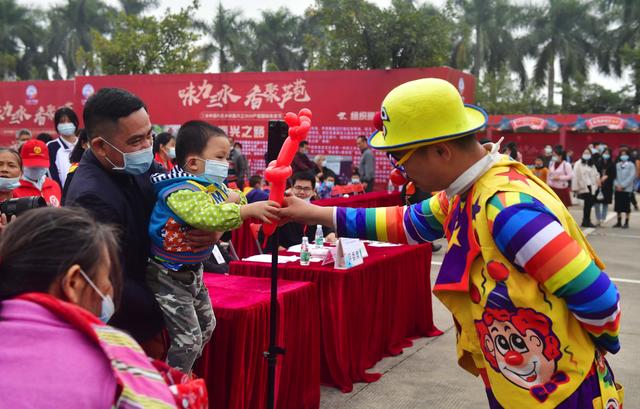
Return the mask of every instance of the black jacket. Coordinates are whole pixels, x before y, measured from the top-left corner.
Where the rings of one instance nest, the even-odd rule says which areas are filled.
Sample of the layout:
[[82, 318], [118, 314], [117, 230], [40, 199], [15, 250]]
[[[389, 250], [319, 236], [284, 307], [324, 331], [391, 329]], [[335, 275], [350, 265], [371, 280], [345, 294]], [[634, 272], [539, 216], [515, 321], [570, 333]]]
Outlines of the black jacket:
[[84, 154], [73, 178], [69, 183], [67, 193], [63, 200], [63, 206], [76, 206], [84, 208], [94, 215], [97, 221], [114, 225], [120, 229], [121, 260], [123, 267], [123, 278], [124, 284], [120, 306], [117, 312], [109, 323], [131, 333], [134, 338], [140, 342], [144, 342], [158, 333], [163, 327], [162, 315], [153, 294], [144, 281], [150, 245], [148, 233], [148, 223], [155, 201], [155, 196], [150, 181], [150, 174], [165, 171], [155, 161], [150, 170], [141, 175], [136, 176], [106, 171], [89, 149]]

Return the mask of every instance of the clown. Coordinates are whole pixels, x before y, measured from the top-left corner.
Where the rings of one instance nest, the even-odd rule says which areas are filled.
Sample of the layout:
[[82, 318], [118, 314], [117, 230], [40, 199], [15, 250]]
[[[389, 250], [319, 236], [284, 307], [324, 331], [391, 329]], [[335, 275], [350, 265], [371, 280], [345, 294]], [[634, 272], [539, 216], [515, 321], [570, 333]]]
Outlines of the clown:
[[552, 324], [549, 318], [531, 309], [516, 308], [511, 302], [505, 285], [499, 282], [489, 296], [488, 307], [482, 315], [482, 319], [475, 322], [483, 354], [493, 370], [499, 372], [512, 383], [529, 391], [538, 400], [543, 402], [557, 389], [556, 385], [569, 381], [566, 373], [557, 370], [557, 362], [562, 355], [560, 341], [552, 330]]
[[486, 125], [487, 115], [481, 108], [463, 103], [455, 87], [442, 79], [426, 78], [399, 85], [386, 96], [375, 124], [378, 130], [368, 140], [370, 147], [386, 152], [393, 165], [407, 175], [423, 192], [440, 192], [425, 201], [409, 206], [371, 209], [323, 208], [288, 197], [287, 207], [279, 210], [280, 217], [310, 224], [321, 224], [334, 227], [339, 236], [412, 244], [447, 238], [448, 248], [434, 287], [434, 293], [452, 313], [457, 332], [456, 347], [459, 366], [483, 379], [490, 408], [603, 408], [622, 403], [622, 389], [617, 386], [603, 356], [605, 352], [616, 353], [620, 347], [618, 338], [620, 314], [618, 290], [604, 271], [604, 267], [567, 210], [552, 190], [525, 166], [499, 153], [499, 144], [479, 145], [474, 133]]

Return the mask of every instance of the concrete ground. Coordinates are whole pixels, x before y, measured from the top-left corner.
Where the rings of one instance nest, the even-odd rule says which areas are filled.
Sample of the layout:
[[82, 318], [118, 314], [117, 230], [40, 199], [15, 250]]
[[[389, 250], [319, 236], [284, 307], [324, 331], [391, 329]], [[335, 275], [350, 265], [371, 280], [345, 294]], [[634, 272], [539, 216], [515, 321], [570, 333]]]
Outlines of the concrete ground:
[[[450, 315], [438, 299], [433, 297], [434, 320], [438, 328], [445, 332], [442, 336], [434, 338], [422, 338], [415, 341], [413, 346], [404, 350], [403, 354], [381, 360], [371, 371], [385, 374], [380, 380], [372, 384], [357, 383], [351, 393], [345, 394], [336, 389], [322, 386], [320, 409], [360, 409], [487, 408], [486, 398], [481, 380], [470, 375], [457, 366], [455, 350], [455, 329]], [[608, 273], [618, 287], [622, 298], [621, 340], [622, 348], [618, 354], [607, 356], [618, 382], [625, 387], [625, 408], [640, 408], [640, 344], [640, 213], [633, 212], [629, 229], [615, 229], [611, 227], [616, 221], [611, 217], [604, 228], [586, 229], [585, 233], [598, 254], [606, 264]], [[443, 257], [443, 250], [434, 254], [431, 279], [433, 284]], [[581, 209], [575, 206], [570, 210], [576, 220], [581, 221]]]

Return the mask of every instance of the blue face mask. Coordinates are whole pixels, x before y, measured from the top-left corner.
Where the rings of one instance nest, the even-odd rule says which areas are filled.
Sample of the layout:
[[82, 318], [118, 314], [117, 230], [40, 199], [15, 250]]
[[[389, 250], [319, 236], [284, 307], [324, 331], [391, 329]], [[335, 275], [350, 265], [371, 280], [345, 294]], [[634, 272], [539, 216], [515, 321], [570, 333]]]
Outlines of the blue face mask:
[[168, 150], [167, 154], [170, 159], [175, 159], [176, 155], [175, 148], [168, 148]]
[[621, 155], [620, 158], [622, 161], [627, 161], [629, 160], [629, 156], [625, 154], [626, 155]]
[[332, 188], [334, 187], [334, 182], [332, 181], [326, 181], [325, 184], [327, 187]]
[[610, 154], [604, 153], [602, 156], [605, 160], [609, 160], [610, 158]]
[[119, 171], [123, 171], [126, 173], [133, 175], [139, 175], [144, 173], [149, 170], [153, 162], [153, 148], [151, 147], [134, 152], [126, 153], [121, 151], [103, 138], [101, 138], [104, 142], [123, 155], [123, 166], [119, 167], [114, 164], [106, 155], [105, 158], [112, 166], [112, 170]]
[[213, 160], [204, 160], [205, 164], [205, 169], [203, 173], [199, 176], [207, 180], [212, 183], [222, 184], [228, 175], [229, 164], [227, 161]]
[[583, 154], [582, 156], [582, 160], [585, 161], [587, 161], [591, 159], [591, 155]]
[[101, 312], [99, 318], [103, 323], [107, 323], [112, 316], [115, 312], [115, 305], [111, 296], [109, 295], [104, 295], [87, 275], [83, 270], [79, 270], [81, 274], [92, 288], [98, 293], [102, 300], [101, 307]]
[[75, 135], [76, 127], [73, 123], [67, 122], [69, 123], [62, 123], [58, 124], [57, 129], [58, 133], [63, 136], [71, 136]]
[[18, 187], [20, 186], [20, 177], [15, 177], [17, 178], [0, 178], [0, 191], [12, 191]]
[[39, 167], [25, 167], [24, 170], [24, 177], [34, 182], [38, 182], [45, 175], [47, 171], [47, 168]]

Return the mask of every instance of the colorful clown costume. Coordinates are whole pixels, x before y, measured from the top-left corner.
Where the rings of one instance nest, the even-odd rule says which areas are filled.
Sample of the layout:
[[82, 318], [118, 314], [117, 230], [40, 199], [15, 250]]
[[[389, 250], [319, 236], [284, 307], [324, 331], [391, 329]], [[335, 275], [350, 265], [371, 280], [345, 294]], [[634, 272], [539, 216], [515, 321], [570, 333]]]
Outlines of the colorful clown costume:
[[457, 331], [457, 352], [459, 365], [474, 375], [481, 375], [486, 387], [491, 408], [621, 408], [623, 395], [600, 351], [615, 353], [620, 349], [618, 337], [620, 314], [618, 290], [604, 272], [604, 267], [567, 210], [549, 187], [537, 178], [522, 164], [501, 156], [464, 194], [447, 199], [445, 191], [413, 206], [370, 209], [335, 208], [334, 223], [339, 236], [413, 244], [445, 237], [450, 242], [433, 291], [452, 313]]

